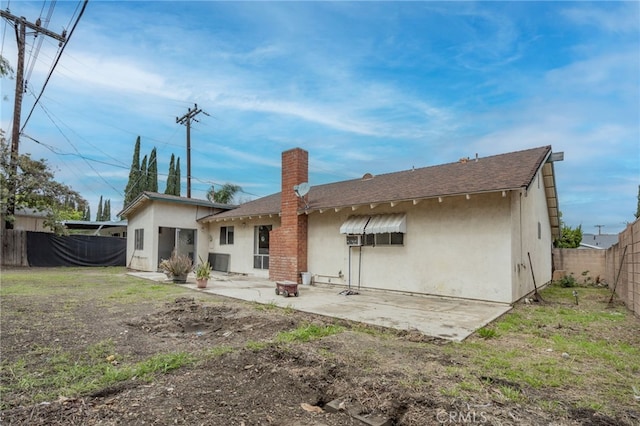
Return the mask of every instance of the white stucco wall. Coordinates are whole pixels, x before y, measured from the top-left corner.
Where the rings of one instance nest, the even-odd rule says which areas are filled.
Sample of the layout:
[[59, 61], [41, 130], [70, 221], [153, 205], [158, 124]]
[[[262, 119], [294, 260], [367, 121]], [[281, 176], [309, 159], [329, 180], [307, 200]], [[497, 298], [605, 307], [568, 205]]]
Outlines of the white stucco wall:
[[[513, 289], [512, 300], [515, 301], [534, 291], [534, 274], [536, 283], [538, 287], [550, 282], [552, 273], [552, 238], [543, 179], [539, 171], [527, 191], [514, 192], [512, 199], [512, 233], [514, 237], [512, 246], [513, 258], [512, 265]], [[532, 257], [530, 265], [528, 253]], [[531, 264], [533, 265], [533, 276], [532, 273]]]
[[[156, 269], [151, 267], [151, 259], [154, 247], [153, 240], [155, 235], [152, 231], [153, 211], [149, 208], [140, 210], [130, 217], [128, 217], [127, 244], [127, 267], [135, 270], [148, 271], [153, 271]], [[144, 229], [144, 235], [143, 250], [135, 250], [135, 229]]]
[[[512, 191], [471, 195], [469, 200], [463, 196], [424, 200], [415, 205], [409, 201], [395, 206], [381, 205], [372, 209], [365, 205], [354, 211], [350, 209], [310, 213], [308, 235], [308, 269], [316, 281], [347, 286], [350, 277], [352, 287], [357, 287], [359, 280], [363, 287], [510, 303], [521, 298], [533, 289], [527, 253], [531, 254], [537, 284], [543, 284], [551, 279], [551, 239], [548, 215], [542, 179], [537, 177], [525, 197], [524, 191]], [[205, 223], [207, 233], [203, 258], [210, 253], [230, 254], [230, 271], [268, 278], [268, 270], [253, 269], [254, 227], [258, 225], [272, 225], [275, 230], [280, 224], [279, 216]], [[348, 249], [344, 235], [338, 231], [350, 215], [373, 215], [405, 212], [407, 229], [403, 246], [368, 246]], [[220, 226], [234, 226], [234, 245], [220, 245]], [[351, 272], [349, 268], [349, 253], [351, 249]], [[541, 233], [538, 239], [538, 221]]]
[[509, 302], [512, 296], [510, 263], [511, 255], [511, 229], [509, 196], [503, 198], [500, 193], [471, 196], [469, 200], [464, 197], [446, 197], [440, 202], [436, 199], [423, 201], [415, 206], [409, 202], [394, 206], [379, 206], [373, 209], [363, 207], [354, 212], [343, 210], [338, 213], [312, 213], [309, 218], [309, 269], [312, 274], [335, 275], [341, 270], [348, 282], [349, 260], [349, 249], [346, 245], [344, 235], [339, 234], [340, 225], [352, 214], [407, 213], [407, 230], [403, 246], [392, 246], [362, 247], [362, 258], [359, 260], [360, 248], [351, 248], [351, 285], [357, 287], [359, 268], [361, 273], [360, 281], [363, 287], [368, 287], [446, 296]]
[[41, 232], [53, 232], [50, 228], [44, 226], [45, 217], [38, 217], [18, 215], [15, 215], [14, 229], [19, 230]]
[[[206, 260], [208, 253], [208, 238], [206, 225], [197, 223], [196, 219], [212, 213], [212, 209], [184, 204], [169, 203], [161, 201], [150, 201], [145, 206], [128, 217], [127, 250], [127, 266], [132, 269], [144, 271], [156, 271], [159, 262], [158, 255], [159, 227], [172, 228], [192, 229], [195, 231], [194, 254], [196, 262], [199, 256]], [[135, 232], [136, 228], [144, 228], [144, 250], [134, 250], [135, 244]]]
[[[241, 273], [263, 278], [269, 278], [269, 269], [255, 269], [253, 264], [254, 248], [254, 227], [262, 225], [271, 225], [274, 230], [280, 226], [280, 221], [278, 216], [270, 217], [266, 216], [262, 218], [243, 219], [229, 220], [221, 222], [213, 222], [208, 224], [207, 253], [214, 253], [229, 254], [229, 272]], [[234, 226], [234, 244], [220, 244], [220, 228], [223, 226]]]

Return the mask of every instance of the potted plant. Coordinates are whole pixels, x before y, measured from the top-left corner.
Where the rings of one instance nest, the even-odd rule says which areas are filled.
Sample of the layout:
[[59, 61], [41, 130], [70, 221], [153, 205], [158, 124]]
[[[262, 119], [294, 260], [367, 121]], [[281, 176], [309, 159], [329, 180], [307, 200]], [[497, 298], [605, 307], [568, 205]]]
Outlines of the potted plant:
[[197, 285], [198, 288], [207, 288], [208, 279], [210, 278], [212, 268], [209, 261], [204, 262], [201, 257], [199, 257], [200, 261], [195, 270]]
[[185, 283], [188, 275], [193, 269], [193, 262], [188, 256], [182, 255], [178, 255], [174, 249], [170, 258], [162, 260], [159, 266], [173, 281], [175, 283]]

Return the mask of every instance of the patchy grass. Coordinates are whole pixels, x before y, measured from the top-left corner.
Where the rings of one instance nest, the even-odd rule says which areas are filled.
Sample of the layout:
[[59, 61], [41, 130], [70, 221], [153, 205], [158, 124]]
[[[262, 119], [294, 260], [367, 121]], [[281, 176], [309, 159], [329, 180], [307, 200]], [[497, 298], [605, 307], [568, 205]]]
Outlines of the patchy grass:
[[276, 342], [307, 342], [343, 332], [345, 328], [337, 325], [328, 325], [304, 324], [293, 330], [279, 333], [275, 338]]
[[[23, 392], [31, 394], [34, 402], [50, 401], [60, 396], [71, 397], [87, 394], [114, 384], [135, 378], [145, 381], [151, 380], [156, 374], [165, 373], [183, 366], [193, 364], [195, 360], [193, 356], [185, 352], [158, 354], [140, 362], [132, 363], [114, 354], [114, 344], [109, 339], [89, 346], [84, 352], [67, 352], [60, 347], [38, 346], [30, 353], [14, 362], [0, 364], [0, 372], [4, 379], [0, 392]], [[43, 357], [48, 361], [45, 363], [30, 363], [29, 359], [34, 356]]]
[[[579, 407], [612, 413], [602, 401], [613, 401], [623, 406], [634, 405], [633, 386], [640, 384], [640, 351], [637, 321], [627, 309], [620, 305], [611, 307], [607, 303], [610, 294], [608, 289], [589, 287], [569, 288], [553, 285], [540, 292], [545, 303], [519, 306], [488, 327], [480, 329], [476, 336], [454, 347], [444, 348], [447, 353], [470, 359], [469, 365], [454, 371], [464, 377], [481, 377], [494, 379], [493, 385], [484, 382], [486, 386], [495, 388], [495, 383], [509, 383], [515, 386], [501, 384], [497, 387], [502, 397], [513, 402], [530, 402], [545, 410], [558, 405], [545, 397], [550, 389], [562, 390]], [[574, 290], [578, 292], [579, 305], [575, 304]], [[459, 386], [455, 391], [460, 394], [466, 390]], [[524, 389], [534, 389], [534, 393], [527, 393]], [[467, 392], [463, 397], [472, 398]]]
[[[159, 284], [128, 276], [124, 268], [35, 268], [28, 271], [3, 271], [0, 292], [3, 308], [2, 324], [11, 324], [10, 333], [16, 345], [3, 348], [3, 360], [0, 364], [0, 393], [13, 395], [12, 404], [27, 404], [86, 394], [131, 380], [151, 380], [173, 370], [177, 380], [181, 368], [224, 357], [226, 364], [237, 358], [244, 360], [240, 367], [264, 360], [269, 352], [307, 354], [312, 360], [327, 360], [325, 367], [333, 376], [322, 376], [315, 362], [304, 364], [304, 380], [315, 377], [335, 380], [332, 385], [353, 384], [350, 388], [336, 388], [342, 394], [368, 391], [363, 400], [387, 392], [384, 402], [390, 406], [400, 396], [410, 398], [417, 393], [443, 408], [462, 402], [496, 408], [495, 413], [526, 407], [549, 416], [564, 416], [556, 424], [568, 424], [568, 409], [594, 410], [599, 414], [614, 416], [629, 411], [640, 412], [640, 335], [640, 322], [621, 304], [608, 305], [610, 291], [604, 288], [579, 286], [569, 288], [553, 285], [540, 291], [545, 303], [521, 304], [462, 343], [449, 343], [414, 340], [415, 335], [377, 327], [340, 321], [333, 323], [299, 315], [287, 319], [284, 328], [274, 336], [274, 326], [267, 326], [262, 334], [248, 334], [252, 330], [294, 311], [292, 307], [249, 303], [240, 307], [234, 330], [244, 330], [204, 346], [196, 340], [180, 340], [172, 347], [159, 338], [157, 351], [136, 355], [137, 351], [118, 353], [120, 334], [127, 327], [119, 322], [140, 314], [140, 306], [154, 307], [144, 312], [171, 312], [175, 307], [167, 302], [179, 297], [205, 298], [211, 304], [227, 302], [171, 284]], [[113, 312], [110, 322], [101, 322], [98, 329], [110, 327], [111, 334], [95, 334], [94, 308]], [[76, 344], [73, 352], [63, 343], [85, 335], [86, 343]], [[250, 378], [252, 387], [260, 376]], [[195, 376], [185, 374], [186, 380], [191, 381]], [[579, 293], [577, 306], [573, 291]]]

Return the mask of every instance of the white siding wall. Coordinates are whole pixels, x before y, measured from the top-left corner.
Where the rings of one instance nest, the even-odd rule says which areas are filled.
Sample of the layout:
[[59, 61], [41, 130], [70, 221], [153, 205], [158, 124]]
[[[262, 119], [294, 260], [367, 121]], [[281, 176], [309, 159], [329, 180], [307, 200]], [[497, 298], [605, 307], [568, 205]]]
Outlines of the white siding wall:
[[436, 200], [425, 200], [414, 206], [408, 202], [392, 207], [378, 207], [372, 210], [364, 207], [352, 213], [345, 210], [338, 213], [313, 213], [309, 219], [309, 269], [312, 274], [335, 275], [341, 270], [348, 282], [349, 261], [349, 249], [346, 245], [344, 235], [339, 234], [339, 227], [350, 214], [378, 214], [407, 212], [407, 230], [403, 246], [362, 247], [362, 259], [359, 248], [351, 248], [351, 286], [358, 286], [359, 264], [361, 259], [360, 279], [362, 287], [368, 287], [446, 296], [509, 302], [512, 296], [510, 267], [511, 237], [510, 207], [509, 198], [498, 193], [471, 196], [470, 201], [463, 197], [447, 197], [440, 203]]
[[[534, 290], [534, 282], [528, 256], [530, 252], [536, 284], [539, 288], [551, 280], [552, 268], [552, 239], [543, 179], [539, 171], [528, 191], [514, 192], [512, 200], [512, 232], [514, 237], [512, 248], [513, 252], [512, 273], [514, 282], [512, 300], [516, 301]], [[540, 237], [538, 231], [540, 225]]]
[[[213, 222], [209, 224], [208, 230], [210, 237], [207, 242], [207, 253], [221, 253], [230, 255], [229, 272], [243, 273], [258, 277], [269, 278], [269, 273], [268, 269], [254, 269], [253, 259], [254, 251], [254, 227], [261, 225], [271, 225], [275, 229], [280, 226], [279, 217], [247, 219], [221, 222]], [[220, 228], [223, 226], [234, 226], [234, 244], [220, 244]]]

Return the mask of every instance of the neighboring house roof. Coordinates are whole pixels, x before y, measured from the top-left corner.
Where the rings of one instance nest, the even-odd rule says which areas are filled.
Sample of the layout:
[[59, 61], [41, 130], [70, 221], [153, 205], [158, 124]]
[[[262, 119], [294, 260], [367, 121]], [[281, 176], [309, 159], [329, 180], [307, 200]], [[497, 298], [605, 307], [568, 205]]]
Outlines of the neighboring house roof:
[[580, 243], [578, 249], [588, 249], [605, 250], [603, 249], [605, 248], [583, 243]]
[[618, 242], [618, 234], [588, 234], [584, 233], [582, 239], [581, 246], [585, 246], [591, 248], [596, 248], [607, 249]]
[[142, 193], [120, 212], [117, 215], [121, 217], [127, 217], [137, 211], [149, 201], [159, 201], [171, 203], [197, 206], [227, 210], [233, 209], [237, 206], [218, 203], [213, 203], [207, 200], [189, 198], [146, 191]]
[[[307, 207], [306, 211], [320, 210], [370, 204], [391, 203], [449, 196], [494, 192], [528, 188], [537, 172], [551, 154], [551, 145], [537, 148], [475, 159], [466, 159], [452, 163], [372, 176], [368, 173], [362, 178], [321, 185], [312, 186], [306, 198]], [[205, 217], [201, 221], [208, 222], [231, 218], [280, 214], [280, 192], [241, 205], [236, 209]], [[545, 185], [554, 187], [548, 193], [548, 197], [553, 199], [557, 209], [557, 199], [553, 179], [549, 184], [545, 178]], [[550, 213], [550, 217], [558, 215]]]
[[115, 221], [95, 221], [73, 220], [66, 220], [61, 223], [68, 229], [101, 229], [117, 227], [127, 227], [127, 220]]
[[16, 209], [14, 214], [15, 216], [34, 217], [40, 217], [42, 218], [47, 217], [48, 213], [44, 210], [39, 210], [31, 208], [23, 207], [24, 208], [20, 208]]

